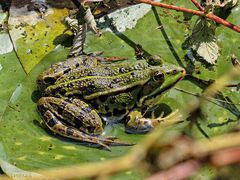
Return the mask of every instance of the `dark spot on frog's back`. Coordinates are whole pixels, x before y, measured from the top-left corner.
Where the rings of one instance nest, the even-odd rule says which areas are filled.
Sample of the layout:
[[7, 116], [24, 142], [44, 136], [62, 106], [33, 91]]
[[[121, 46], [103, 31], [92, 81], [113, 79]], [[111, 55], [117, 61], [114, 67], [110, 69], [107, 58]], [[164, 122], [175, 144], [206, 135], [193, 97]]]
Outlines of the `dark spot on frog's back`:
[[138, 64], [137, 63], [134, 67], [134, 69], [139, 70], [141, 70], [142, 69], [140, 65]]
[[[44, 80], [45, 83], [47, 84], [51, 84], [51, 85], [55, 83], [56, 79], [52, 77], [46, 77]], [[40, 80], [39, 81], [40, 83]]]
[[136, 72], [131, 72], [131, 76], [134, 77], [136, 77], [138, 73]]
[[105, 65], [104, 70], [108, 71], [111, 70], [110, 67], [106, 66]]
[[67, 89], [68, 87], [69, 89], [73, 87], [74, 85], [72, 83], [68, 83], [67, 85]]
[[122, 80], [120, 78], [116, 78], [112, 80], [111, 84], [115, 84], [120, 82]]
[[125, 68], [124, 67], [120, 67], [122, 68], [119, 68], [119, 73], [124, 73], [125, 72]]
[[64, 74], [66, 74], [71, 70], [68, 66], [66, 69], [64, 67]]
[[81, 65], [77, 62], [75, 65], [76, 68], [80, 66]]
[[65, 95], [67, 91], [65, 89], [61, 89], [60, 87], [59, 92], [59, 94], [63, 96]]
[[69, 77], [70, 80], [74, 80], [75, 78], [75, 76], [73, 76]]

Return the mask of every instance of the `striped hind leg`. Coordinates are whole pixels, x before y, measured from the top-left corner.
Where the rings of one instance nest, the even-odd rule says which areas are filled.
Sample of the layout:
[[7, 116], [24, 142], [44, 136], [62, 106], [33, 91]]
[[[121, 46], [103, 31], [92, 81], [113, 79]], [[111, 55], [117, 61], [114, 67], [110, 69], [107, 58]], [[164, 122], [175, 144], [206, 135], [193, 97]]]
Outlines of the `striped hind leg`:
[[[97, 135], [102, 133], [101, 118], [99, 123], [96, 119], [100, 118], [96, 112], [88, 107], [88, 105], [82, 101], [77, 99], [73, 100], [71, 103], [59, 98], [51, 97], [42, 97], [38, 102], [38, 109], [42, 117], [44, 122], [49, 129], [53, 132], [59, 135], [76, 140], [96, 144], [109, 150], [108, 145], [133, 145], [125, 142], [118, 141], [116, 137], [109, 137], [95, 136], [91, 134]], [[78, 128], [78, 124], [82, 124]], [[84, 118], [81, 117], [83, 114]]]
[[[109, 146], [107, 144], [114, 141], [115, 140], [110, 139], [106, 139], [95, 136], [92, 136], [78, 130], [72, 127], [69, 127], [62, 123], [51, 111], [47, 110], [43, 115], [42, 113], [43, 120], [47, 127], [53, 132], [59, 135], [76, 140], [80, 141], [87, 142], [99, 145], [102, 147], [107, 148], [105, 149], [110, 150]], [[106, 140], [106, 144], [105, 142]]]

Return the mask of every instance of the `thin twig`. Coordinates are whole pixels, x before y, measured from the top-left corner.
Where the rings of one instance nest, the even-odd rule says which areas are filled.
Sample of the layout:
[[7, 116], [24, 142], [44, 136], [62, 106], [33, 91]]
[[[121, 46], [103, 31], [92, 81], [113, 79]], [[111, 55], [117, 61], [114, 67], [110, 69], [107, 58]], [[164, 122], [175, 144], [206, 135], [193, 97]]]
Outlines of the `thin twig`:
[[135, 0], [138, 2], [153, 5], [151, 6], [156, 6], [168, 9], [170, 9], [174, 10], [188, 13], [196, 15], [203, 17], [206, 17], [212, 20], [229, 28], [239, 33], [240, 33], [240, 27], [229, 22], [217, 16], [212, 13], [207, 13], [207, 14], [204, 12], [190, 9], [183, 7], [171, 5], [163, 3], [153, 1], [149, 0]]
[[204, 12], [205, 9], [195, 0], [191, 0], [193, 3], [199, 10]]

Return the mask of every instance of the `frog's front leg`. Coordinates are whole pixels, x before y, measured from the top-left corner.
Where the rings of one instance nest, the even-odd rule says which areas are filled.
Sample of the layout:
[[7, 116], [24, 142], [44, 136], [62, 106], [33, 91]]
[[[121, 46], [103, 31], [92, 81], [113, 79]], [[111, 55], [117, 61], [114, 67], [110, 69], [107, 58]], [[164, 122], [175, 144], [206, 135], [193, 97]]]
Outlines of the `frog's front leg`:
[[182, 116], [177, 110], [173, 112], [169, 115], [165, 117], [159, 116], [161, 117], [153, 118], [144, 118], [142, 114], [137, 108], [129, 113], [127, 117], [126, 130], [129, 133], [146, 133], [148, 132], [160, 124], [163, 123], [173, 124], [178, 122], [182, 122]]
[[107, 145], [131, 145], [126, 143], [115, 140], [118, 138], [112, 137], [102, 137], [96, 136], [103, 132], [102, 126], [102, 122], [100, 118], [96, 112], [90, 108], [87, 104], [80, 100], [76, 99], [72, 100], [72, 102], [68, 102], [64, 100], [59, 98], [49, 97], [42, 97], [38, 102], [38, 109], [40, 113], [43, 118], [44, 122], [49, 129], [55, 133], [60, 135], [66, 137], [76, 140], [97, 144], [109, 150], [111, 149]]

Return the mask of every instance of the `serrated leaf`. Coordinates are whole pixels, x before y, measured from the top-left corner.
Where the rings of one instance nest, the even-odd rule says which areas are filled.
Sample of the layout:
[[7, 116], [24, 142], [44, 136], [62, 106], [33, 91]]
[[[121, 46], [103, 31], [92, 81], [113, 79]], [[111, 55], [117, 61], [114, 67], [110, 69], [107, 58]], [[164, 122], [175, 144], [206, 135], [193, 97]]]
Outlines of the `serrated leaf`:
[[192, 50], [196, 52], [197, 52], [197, 54], [209, 63], [211, 64], [215, 64], [217, 60], [218, 56], [218, 53], [219, 49], [217, 43], [217, 39], [215, 33], [215, 26], [209, 21], [205, 18], [199, 18], [196, 23], [193, 29], [193, 32], [191, 36], [191, 42], [190, 40]]

